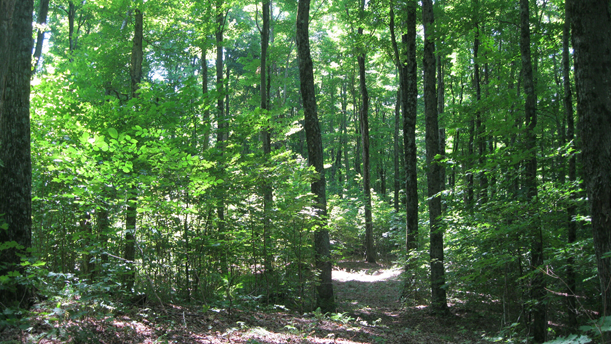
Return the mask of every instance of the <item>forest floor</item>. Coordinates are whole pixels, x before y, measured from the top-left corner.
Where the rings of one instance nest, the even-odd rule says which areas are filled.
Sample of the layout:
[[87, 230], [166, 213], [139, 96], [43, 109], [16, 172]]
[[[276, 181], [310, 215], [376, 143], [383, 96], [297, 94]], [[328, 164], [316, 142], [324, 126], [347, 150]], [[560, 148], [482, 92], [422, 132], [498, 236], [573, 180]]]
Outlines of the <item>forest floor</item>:
[[494, 320], [455, 306], [445, 316], [433, 316], [425, 305], [408, 307], [400, 302], [402, 283], [399, 277], [401, 270], [387, 266], [356, 262], [340, 262], [333, 271], [334, 289], [338, 306], [338, 313], [327, 315], [318, 313], [300, 314], [286, 310], [264, 311], [234, 309], [230, 315], [224, 310], [209, 309], [205, 313], [201, 307], [187, 307], [171, 305], [137, 308], [119, 315], [69, 317], [64, 315], [64, 320], [49, 321], [49, 316], [44, 314], [45, 307], [40, 307], [40, 316], [32, 316], [28, 330], [13, 330], [0, 332], [0, 343], [164, 343], [331, 343], [490, 343], [487, 337], [499, 330], [493, 326]]

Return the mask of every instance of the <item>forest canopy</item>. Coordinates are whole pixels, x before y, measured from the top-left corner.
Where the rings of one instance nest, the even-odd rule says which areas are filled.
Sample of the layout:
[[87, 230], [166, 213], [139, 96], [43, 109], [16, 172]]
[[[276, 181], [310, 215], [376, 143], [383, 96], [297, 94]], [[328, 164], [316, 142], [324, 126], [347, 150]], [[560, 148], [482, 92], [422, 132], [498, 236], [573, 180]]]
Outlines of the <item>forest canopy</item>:
[[609, 73], [611, 34], [608, 2], [597, 0], [438, 0], [300, 1], [170, 0], [0, 0], [0, 60], [8, 62], [0, 70], [0, 276], [1, 328], [15, 324], [32, 304], [61, 295], [80, 295], [80, 302], [103, 308], [118, 302], [203, 305], [231, 310], [242, 305], [278, 305], [301, 312], [335, 313], [340, 303], [332, 282], [332, 268], [345, 261], [390, 264], [402, 269], [402, 307], [426, 305], [435, 316], [444, 316], [460, 307], [484, 307], [497, 315], [498, 341], [512, 342], [527, 338], [538, 343], [570, 335], [607, 340], [611, 275], [611, 175]]

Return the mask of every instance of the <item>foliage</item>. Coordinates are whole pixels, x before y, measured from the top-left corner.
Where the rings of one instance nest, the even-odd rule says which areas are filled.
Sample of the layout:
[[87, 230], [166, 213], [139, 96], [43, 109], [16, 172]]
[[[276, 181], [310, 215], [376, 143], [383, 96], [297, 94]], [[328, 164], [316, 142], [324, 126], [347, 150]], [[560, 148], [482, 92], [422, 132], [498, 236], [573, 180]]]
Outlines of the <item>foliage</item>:
[[[308, 184], [317, 177], [306, 159], [308, 150], [300, 98], [294, 31], [296, 2], [272, 3], [272, 34], [268, 56], [270, 110], [259, 110], [261, 4], [224, 1], [220, 12], [225, 15], [222, 69], [225, 92], [219, 92], [215, 75], [217, 3], [203, 0], [190, 2], [112, 1], [52, 2], [47, 25], [49, 32], [42, 66], [33, 77], [31, 100], [32, 173], [32, 256], [23, 260], [28, 272], [22, 276], [0, 276], [1, 281], [12, 279], [34, 287], [48, 301], [43, 316], [51, 324], [73, 317], [117, 313], [135, 295], [145, 294], [149, 303], [181, 303], [229, 310], [283, 307], [344, 324], [357, 322], [350, 313], [316, 314], [315, 301], [314, 199]], [[529, 313], [536, 304], [529, 293], [532, 277], [543, 276], [547, 286], [546, 303], [550, 325], [549, 334], [559, 342], [577, 342], [596, 337], [592, 327], [568, 338], [599, 307], [599, 293], [589, 215], [581, 179], [569, 180], [568, 161], [580, 155], [580, 139], [567, 140], [568, 124], [562, 99], [561, 41], [564, 5], [560, 0], [531, 3], [532, 46], [539, 119], [536, 127], [537, 147], [526, 147], [523, 108], [524, 99], [516, 25], [519, 11], [516, 1], [435, 1], [440, 124], [446, 132], [445, 150], [439, 160], [445, 174], [440, 225], [444, 231], [446, 288], [452, 306], [498, 314], [499, 339], [525, 339], [531, 327]], [[355, 2], [320, 2], [313, 8], [310, 28], [318, 110], [323, 138], [329, 228], [334, 263], [347, 258], [362, 259], [365, 253], [364, 198], [358, 117], [360, 109], [356, 55], [367, 51], [367, 84], [370, 94], [372, 205], [375, 247], [380, 258], [406, 268], [402, 298], [405, 306], [429, 304], [429, 233], [423, 100], [419, 97], [416, 126], [418, 163], [419, 225], [418, 248], [406, 255], [405, 174], [403, 120], [397, 97], [399, 83], [388, 25], [390, 5], [394, 8], [397, 42], [405, 32], [403, 3], [372, 1], [361, 11]], [[145, 25], [143, 79], [136, 97], [130, 97], [130, 59], [134, 5], [143, 9]], [[532, 151], [538, 159], [536, 200], [527, 200], [524, 161]], [[539, 224], [544, 244], [544, 264], [531, 265], [532, 224]], [[566, 327], [566, 298], [578, 295], [578, 323]], [[134, 234], [135, 261], [124, 258], [128, 234]], [[271, 154], [265, 155], [260, 133], [267, 127], [271, 134]], [[126, 228], [127, 217], [131, 206], [137, 206], [136, 230]], [[571, 266], [577, 277], [574, 290], [568, 290], [567, 267]], [[270, 208], [266, 208], [263, 189], [268, 184], [274, 192]], [[134, 290], [125, 290], [127, 274], [136, 271]], [[576, 241], [568, 243], [568, 226], [577, 225]], [[481, 92], [474, 87], [475, 61], [479, 67]], [[424, 40], [419, 30], [416, 55], [421, 59]], [[70, 34], [70, 3], [74, 6], [73, 30]], [[225, 101], [224, 118], [219, 117], [218, 103]], [[476, 36], [480, 44], [476, 62], [473, 51]], [[15, 318], [7, 309], [2, 321]], [[568, 208], [575, 208], [575, 216], [567, 218]], [[310, 332], [293, 325], [301, 335]]]

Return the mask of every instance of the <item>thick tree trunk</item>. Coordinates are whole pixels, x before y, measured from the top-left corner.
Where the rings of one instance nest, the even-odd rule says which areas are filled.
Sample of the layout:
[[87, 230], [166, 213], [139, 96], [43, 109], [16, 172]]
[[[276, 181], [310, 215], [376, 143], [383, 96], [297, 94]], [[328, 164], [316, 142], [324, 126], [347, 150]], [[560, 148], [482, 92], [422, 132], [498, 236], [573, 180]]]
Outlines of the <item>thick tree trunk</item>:
[[532, 309], [533, 321], [531, 332], [535, 342], [541, 343], [546, 341], [546, 310], [544, 299], [546, 294], [543, 274], [536, 271], [543, 263], [543, 241], [541, 227], [536, 219], [535, 208], [537, 200], [537, 164], [535, 147], [537, 146], [535, 128], [537, 123], [536, 104], [536, 99], [530, 47], [530, 33], [529, 0], [520, 0], [520, 19], [521, 25], [520, 46], [524, 84], [524, 90], [526, 95], [525, 108], [526, 129], [525, 134], [525, 146], [531, 150], [525, 162], [526, 168], [524, 179], [528, 201], [530, 205], [532, 221], [529, 235], [531, 242], [531, 268], [535, 270], [531, 283], [531, 297], [535, 303]]
[[314, 82], [313, 65], [310, 54], [309, 35], [309, 20], [310, 0], [299, 0], [296, 26], [296, 37], [298, 54], [300, 81], [300, 86], [305, 118], [304, 124], [308, 149], [308, 162], [310, 166], [314, 166], [319, 178], [311, 184], [311, 191], [316, 197], [315, 202], [316, 216], [319, 225], [315, 232], [314, 240], [316, 267], [319, 272], [320, 283], [317, 287], [317, 305], [324, 312], [329, 312], [335, 310], [335, 306], [331, 274], [330, 247], [328, 232], [325, 228], [327, 212], [325, 182], [323, 159], [322, 137], [317, 113]]
[[[567, 126], [567, 138], [573, 147], [575, 138], [574, 129], [574, 114], [570, 75], [570, 17], [568, 8], [565, 4], [565, 22], [563, 28], [563, 44], [562, 59], [564, 102], [564, 109]], [[571, 330], [577, 330], [578, 325], [577, 321], [576, 284], [576, 275], [574, 267], [574, 257], [570, 256], [567, 260], [566, 283], [568, 288], [567, 293], [568, 297], [567, 302], [568, 325]], [[576, 203], [577, 194], [571, 189], [569, 204], [567, 207], [567, 243], [570, 245], [576, 241], [577, 227], [577, 223], [574, 219], [576, 212]], [[575, 183], [577, 179], [576, 172], [576, 153], [571, 153], [568, 164], [568, 178], [570, 183]]]
[[[20, 266], [21, 256], [28, 256], [27, 249], [31, 247], [31, 181], [30, 126], [30, 89], [32, 38], [32, 23], [33, 1], [29, 0], [10, 1], [0, 0], [0, 7], [0, 47], [0, 56], [7, 58], [1, 63], [0, 72], [0, 187], [2, 194], [0, 202], [0, 226], [7, 225], [6, 229], [0, 229], [0, 245], [9, 242], [18, 243], [18, 247], [0, 250], [0, 276], [5, 276], [13, 271], [22, 272], [24, 268]], [[0, 303], [4, 307], [29, 307], [31, 301], [29, 288], [14, 285], [6, 287], [0, 294]]]
[[11, 48], [11, 42], [10, 40], [12, 32], [12, 17], [16, 0], [0, 0], [0, 61], [8, 61], [5, 63], [0, 64], [0, 116], [2, 113], [2, 104], [4, 97], [6, 81], [10, 63], [7, 63], [11, 57], [11, 52], [14, 52]]
[[605, 0], [567, 0], [573, 31], [572, 39], [575, 57], [575, 71], [577, 95], [577, 110], [579, 119], [585, 182], [591, 211], [591, 223], [602, 297], [601, 315], [608, 317], [611, 313], [611, 258], [603, 256], [611, 250], [611, 178], [611, 120], [611, 97], [609, 91], [611, 87], [611, 49], [611, 21], [609, 13], [609, 2]]
[[445, 285], [443, 242], [443, 230], [440, 226], [441, 206], [441, 198], [437, 195], [440, 191], [440, 166], [436, 158], [439, 152], [439, 134], [436, 93], [435, 58], [435, 46], [433, 38], [434, 24], [433, 4], [432, 0], [423, 0], [423, 12], [424, 34], [425, 38], [423, 63], [426, 136], [425, 134], [427, 163], [428, 168], [427, 174], [429, 205], [430, 237], [430, 259], [431, 271], [432, 311], [441, 313], [447, 311], [447, 305]]

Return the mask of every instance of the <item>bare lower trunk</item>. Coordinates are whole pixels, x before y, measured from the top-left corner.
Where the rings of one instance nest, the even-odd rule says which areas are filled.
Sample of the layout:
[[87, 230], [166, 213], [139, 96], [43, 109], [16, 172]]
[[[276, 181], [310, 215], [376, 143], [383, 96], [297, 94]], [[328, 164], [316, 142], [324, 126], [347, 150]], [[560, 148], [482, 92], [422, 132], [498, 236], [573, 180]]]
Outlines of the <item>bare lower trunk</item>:
[[310, 54], [309, 35], [309, 20], [310, 0], [299, 0], [296, 28], [296, 35], [299, 65], [300, 87], [305, 116], [304, 124], [308, 149], [308, 164], [314, 167], [320, 178], [311, 183], [311, 190], [315, 197], [315, 208], [318, 224], [314, 240], [316, 267], [319, 272], [320, 283], [317, 287], [317, 305], [324, 312], [335, 311], [335, 305], [331, 275], [330, 246], [328, 232], [325, 228], [327, 212], [326, 199], [326, 187], [323, 162], [322, 137], [317, 113], [314, 82], [313, 65]]
[[423, 68], [424, 72], [424, 88], [426, 135], [425, 134], [427, 163], [428, 168], [427, 177], [429, 204], [430, 238], [430, 251], [432, 306], [434, 312], [443, 313], [447, 311], [447, 300], [446, 300], [443, 244], [443, 229], [440, 225], [441, 208], [440, 189], [440, 165], [436, 157], [439, 153], [439, 134], [436, 93], [435, 60], [435, 47], [433, 38], [434, 24], [433, 5], [432, 0], [423, 0], [423, 18], [425, 39], [424, 46]]
[[611, 250], [611, 182], [611, 124], [611, 99], [608, 94], [611, 87], [611, 49], [611, 20], [609, 14], [608, 0], [567, 0], [573, 31], [572, 40], [575, 53], [575, 72], [578, 103], [577, 111], [580, 119], [580, 130], [585, 181], [591, 212], [591, 222], [602, 296], [601, 309], [602, 316], [609, 316], [611, 304], [611, 258], [604, 255]]
[[[20, 0], [16, 2], [0, 0], [0, 9], [7, 12], [0, 13], [0, 47], [8, 50], [0, 49], [0, 56], [8, 58], [1, 63], [0, 72], [0, 162], [0, 189], [2, 193], [0, 200], [0, 224], [7, 224], [6, 229], [0, 229], [0, 245], [9, 242], [14, 242], [21, 246], [0, 250], [0, 277], [15, 271], [22, 274], [23, 268], [20, 264], [22, 256], [28, 257], [27, 249], [31, 247], [31, 181], [30, 126], [30, 85], [32, 41], [31, 37], [33, 4], [32, 0]], [[15, 288], [5, 288], [0, 294], [0, 303], [6, 307], [28, 307], [30, 302], [30, 288], [19, 286]]]

